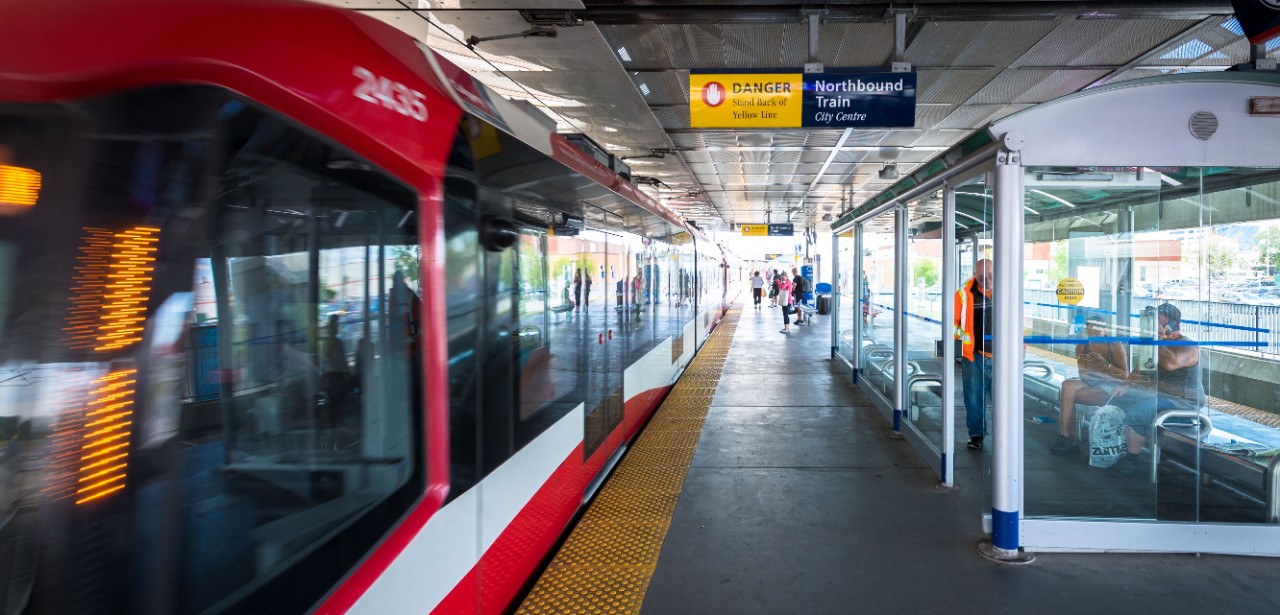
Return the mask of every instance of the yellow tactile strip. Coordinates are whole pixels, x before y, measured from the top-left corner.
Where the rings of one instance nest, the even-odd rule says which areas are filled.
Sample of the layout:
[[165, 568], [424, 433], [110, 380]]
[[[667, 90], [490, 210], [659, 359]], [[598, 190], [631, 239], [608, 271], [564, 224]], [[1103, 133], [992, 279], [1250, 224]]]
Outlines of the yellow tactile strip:
[[521, 615], [566, 614], [638, 614], [662, 547], [735, 332], [740, 310], [730, 309], [603, 487], [516, 613]]

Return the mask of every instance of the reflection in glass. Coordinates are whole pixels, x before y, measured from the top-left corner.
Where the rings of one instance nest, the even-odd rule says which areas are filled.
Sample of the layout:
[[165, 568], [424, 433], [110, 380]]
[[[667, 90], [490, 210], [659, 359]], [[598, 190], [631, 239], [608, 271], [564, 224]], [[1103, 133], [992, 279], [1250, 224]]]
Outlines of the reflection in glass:
[[1280, 308], [1272, 299], [1280, 233], [1280, 173], [1270, 169], [1163, 167], [1029, 168], [1027, 172], [1025, 327], [1027, 332], [1026, 413], [1033, 424], [1026, 429], [1027, 512], [1034, 515], [1224, 522], [1273, 522], [1276, 492], [1267, 482], [1275, 473], [1280, 445], [1275, 391], [1280, 389], [1276, 334]]
[[894, 259], [894, 211], [888, 211], [864, 223], [863, 240], [864, 293], [862, 359], [863, 377], [891, 403], [893, 398], [895, 342], [893, 332], [893, 312], [896, 308], [894, 293], [895, 276]]

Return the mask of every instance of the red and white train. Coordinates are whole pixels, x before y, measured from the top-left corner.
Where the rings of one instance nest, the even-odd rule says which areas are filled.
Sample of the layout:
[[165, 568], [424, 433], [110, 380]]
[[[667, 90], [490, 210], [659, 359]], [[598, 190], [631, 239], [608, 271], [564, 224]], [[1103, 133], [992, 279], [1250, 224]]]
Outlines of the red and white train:
[[59, 613], [499, 613], [510, 609], [582, 505], [674, 382], [723, 313], [726, 289], [742, 274], [697, 230], [525, 112], [398, 30], [357, 13], [287, 0], [44, 0], [0, 3], [0, 612]]

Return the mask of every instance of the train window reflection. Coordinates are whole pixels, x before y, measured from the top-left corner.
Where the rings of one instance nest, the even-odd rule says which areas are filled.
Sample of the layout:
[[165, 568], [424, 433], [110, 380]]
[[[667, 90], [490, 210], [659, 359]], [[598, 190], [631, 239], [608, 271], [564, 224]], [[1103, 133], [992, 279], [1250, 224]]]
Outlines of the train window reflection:
[[[342, 150], [210, 88], [184, 87], [140, 92], [9, 116], [0, 108], [0, 140], [13, 146], [13, 164], [42, 170], [39, 214], [7, 217], [0, 227], [0, 545], [0, 569], [14, 571], [0, 580], [0, 602], [33, 613], [268, 611], [301, 611], [321, 596], [273, 589], [300, 574], [324, 589], [346, 572], [376, 535], [390, 526], [419, 493], [422, 477], [420, 398], [420, 258], [413, 192]], [[112, 570], [143, 571], [138, 575], [100, 575]]]

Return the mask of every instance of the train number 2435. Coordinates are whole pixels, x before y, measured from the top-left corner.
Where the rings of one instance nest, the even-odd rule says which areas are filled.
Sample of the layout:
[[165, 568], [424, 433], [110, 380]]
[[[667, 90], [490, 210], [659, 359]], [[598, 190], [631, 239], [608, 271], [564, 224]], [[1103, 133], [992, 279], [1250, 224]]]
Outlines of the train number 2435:
[[426, 120], [428, 116], [424, 94], [385, 77], [378, 77], [367, 69], [358, 66], [353, 69], [353, 75], [361, 80], [354, 91], [354, 96], [359, 99], [371, 103], [380, 105], [421, 122]]

